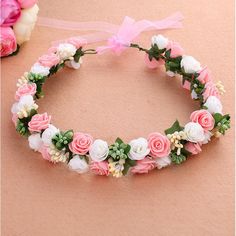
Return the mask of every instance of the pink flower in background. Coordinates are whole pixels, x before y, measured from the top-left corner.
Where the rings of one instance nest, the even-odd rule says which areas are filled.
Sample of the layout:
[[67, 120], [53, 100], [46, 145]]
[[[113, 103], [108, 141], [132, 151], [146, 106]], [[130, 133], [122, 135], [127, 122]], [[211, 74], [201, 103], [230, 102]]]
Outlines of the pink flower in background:
[[207, 67], [205, 67], [200, 71], [200, 75], [196, 78], [203, 84], [205, 84], [212, 81], [212, 78], [211, 73]]
[[1, 0], [0, 3], [1, 14], [0, 15], [0, 24], [2, 27], [13, 26], [16, 22], [20, 16], [21, 14], [21, 8], [19, 2], [15, 0]]
[[42, 113], [44, 114], [38, 114], [34, 115], [29, 123], [28, 122], [29, 130], [32, 132], [41, 132], [43, 130], [47, 129], [49, 125], [51, 120], [51, 116], [50, 116], [46, 113]]
[[19, 87], [17, 91], [16, 90], [15, 98], [18, 102], [22, 96], [26, 95], [30, 95], [34, 96], [36, 92], [37, 85], [34, 83], [30, 83], [26, 84], [22, 85], [24, 86]]
[[16, 40], [14, 33], [11, 27], [0, 27], [1, 34], [0, 35], [0, 43], [1, 47], [0, 52], [0, 57], [8, 56], [9, 55], [16, 51], [17, 47]]
[[14, 124], [16, 128], [17, 125], [18, 117], [16, 113], [13, 113], [12, 116], [12, 121]]
[[202, 109], [200, 110], [198, 110], [191, 113], [190, 118], [191, 121], [196, 123], [200, 124], [205, 131], [208, 131], [213, 129], [214, 127], [215, 121], [213, 117], [209, 111]]
[[45, 145], [42, 145], [40, 149], [39, 150], [39, 151], [42, 155], [43, 159], [48, 160], [46, 161], [51, 161], [51, 157], [49, 153], [49, 147]]
[[201, 147], [202, 146], [198, 143], [187, 142], [184, 147], [186, 150], [194, 155], [195, 155], [201, 152], [202, 151]]
[[74, 153], [77, 154], [81, 155], [85, 155], [89, 150], [89, 149], [93, 142], [93, 138], [89, 134], [79, 133], [79, 132], [74, 134], [73, 140], [69, 145], [70, 150]]
[[60, 58], [54, 53], [47, 53], [49, 54], [42, 55], [38, 60], [38, 62], [43, 66], [48, 67], [52, 68], [51, 67], [56, 65], [60, 62]]
[[191, 84], [189, 81], [185, 81], [183, 85], [182, 86], [184, 89], [189, 90], [190, 90]]
[[69, 43], [75, 46], [77, 49], [86, 45], [87, 43], [87, 41], [85, 39], [77, 37], [72, 37], [71, 39], [70, 37], [67, 41], [67, 43]]
[[183, 55], [184, 51], [183, 49], [179, 44], [179, 43], [171, 41], [169, 41], [167, 48], [167, 50], [171, 49], [170, 57], [173, 58], [175, 58]]
[[21, 8], [29, 8], [33, 6], [35, 3], [36, 5], [37, 0], [18, 0], [18, 1], [20, 4]]
[[153, 69], [163, 66], [165, 63], [166, 62], [162, 59], [157, 60], [154, 58], [153, 57], [151, 61], [150, 62], [149, 55], [147, 54], [145, 54], [145, 59], [144, 57], [145, 63], [146, 64], [148, 68]]
[[152, 157], [157, 158], [165, 157], [169, 155], [170, 151], [171, 151], [170, 142], [168, 138], [159, 133], [151, 133], [148, 138], [148, 144], [150, 149], [150, 153]]
[[147, 157], [142, 160], [139, 160], [137, 161], [135, 166], [131, 168], [131, 172], [135, 174], [142, 174], [147, 173], [156, 167], [156, 162], [153, 160]]
[[90, 165], [90, 168], [93, 173], [99, 175], [104, 175], [108, 176], [109, 174], [109, 168], [108, 163], [107, 161], [103, 161], [99, 162], [92, 161]]
[[213, 96], [217, 97], [219, 100], [220, 95], [218, 90], [216, 86], [213, 82], [209, 81], [211, 82], [207, 82], [205, 85], [205, 92], [204, 90], [203, 95], [204, 101], [206, 101], [208, 97]]

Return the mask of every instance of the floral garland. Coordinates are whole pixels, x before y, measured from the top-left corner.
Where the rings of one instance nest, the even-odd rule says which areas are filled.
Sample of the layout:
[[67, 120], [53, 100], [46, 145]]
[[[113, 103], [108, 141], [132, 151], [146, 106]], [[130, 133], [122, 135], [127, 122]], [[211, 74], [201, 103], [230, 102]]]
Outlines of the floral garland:
[[[147, 49], [143, 48], [136, 44], [131, 43], [125, 47], [135, 48], [141, 51], [145, 52], [145, 61], [148, 67], [153, 68], [164, 66], [168, 76], [172, 77], [178, 75], [182, 80], [183, 87], [190, 91], [192, 99], [200, 101], [200, 108], [190, 115], [190, 121], [182, 127], [177, 119], [171, 127], [165, 130], [165, 135], [157, 132], [152, 133], [146, 138], [141, 137], [126, 143], [118, 137], [113, 144], [109, 145], [106, 141], [99, 139], [94, 140], [92, 136], [86, 133], [76, 132], [72, 130], [62, 131], [51, 124], [51, 116], [46, 113], [40, 114], [37, 113], [38, 106], [35, 101], [43, 96], [42, 86], [49, 77], [65, 66], [76, 69], [80, 68], [82, 57], [88, 54], [96, 54], [101, 52], [102, 48], [84, 50], [85, 40], [75, 38], [71, 38], [55, 47], [50, 48], [47, 54], [41, 56], [38, 60], [31, 68], [30, 72], [27, 72], [19, 79], [17, 84], [18, 88], [15, 95], [16, 102], [12, 107], [13, 119], [17, 132], [24, 136], [28, 136], [28, 139], [30, 148], [41, 153], [43, 158], [53, 163], [67, 163], [70, 169], [80, 173], [84, 173], [90, 170], [92, 172], [99, 175], [111, 175], [115, 177], [120, 177], [129, 173], [146, 173], [155, 168], [159, 169], [174, 164], [180, 164], [187, 160], [190, 156], [198, 154], [201, 150], [201, 146], [209, 142], [212, 137], [218, 137], [230, 128], [230, 115], [222, 113], [222, 105], [219, 96], [225, 92], [223, 85], [219, 82], [216, 84], [213, 83], [211, 74], [207, 67], [201, 67], [200, 63], [191, 56], [184, 55], [182, 47], [177, 43], [169, 40], [162, 35], [152, 36], [151, 48]], [[121, 48], [117, 42], [111, 46], [111, 40], [109, 44], [110, 49], [117, 52], [117, 48]]]
[[0, 57], [5, 57], [11, 55], [16, 55], [18, 52], [21, 44], [30, 39], [31, 33], [35, 25], [37, 19], [37, 15], [39, 10], [38, 6], [36, 3], [37, 0], [1, 0], [0, 3], [1, 12], [0, 17], [1, 22], [0, 23], [0, 29], [1, 33], [0, 42], [1, 48], [0, 53]]

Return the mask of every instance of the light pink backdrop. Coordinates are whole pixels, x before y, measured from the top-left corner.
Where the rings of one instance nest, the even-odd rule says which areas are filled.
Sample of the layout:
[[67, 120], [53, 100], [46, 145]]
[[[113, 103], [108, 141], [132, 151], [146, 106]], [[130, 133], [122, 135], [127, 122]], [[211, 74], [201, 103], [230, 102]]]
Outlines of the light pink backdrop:
[[[13, 100], [17, 78], [27, 71], [35, 60], [48, 49], [51, 41], [75, 35], [77, 33], [36, 27], [33, 33], [31, 41], [23, 46], [18, 56], [2, 60], [2, 197], [2, 236], [68, 236], [86, 235], [142, 236], [147, 235], [169, 236], [198, 235], [230, 236], [234, 234], [234, 133], [232, 128], [226, 136], [205, 146], [202, 154], [191, 159], [179, 167], [173, 167], [160, 171], [154, 171], [148, 175], [123, 178], [119, 179], [95, 177], [91, 175], [80, 176], [68, 171], [64, 166], [51, 166], [28, 148], [27, 141], [16, 133], [10, 120], [10, 108]], [[86, 57], [80, 71], [67, 70], [49, 80], [44, 90], [47, 97], [39, 102], [41, 112], [46, 111], [53, 115], [53, 123], [62, 129], [72, 128], [79, 131], [86, 131], [95, 136], [112, 142], [118, 135], [126, 141], [139, 136], [146, 136], [153, 131], [163, 132], [177, 118], [183, 123], [187, 121], [190, 113], [197, 108], [197, 103], [191, 101], [187, 92], [182, 91], [178, 79], [168, 79], [163, 72], [150, 71], [145, 68], [142, 54], [131, 48], [120, 57], [110, 55]], [[224, 111], [230, 113], [234, 121], [234, 22], [233, 1], [206, 0], [158, 0], [139, 1], [135, 0], [121, 0], [117, 1], [105, 0], [96, 1], [66, 0], [55, 1], [41, 0], [39, 4], [40, 8], [40, 15], [68, 20], [86, 21], [93, 20], [104, 20], [120, 24], [125, 14], [138, 19], [146, 18], [151, 20], [160, 19], [180, 9], [185, 16], [184, 29], [166, 32], [168, 37], [181, 43], [187, 54], [193, 55], [212, 70], [216, 80], [222, 80], [228, 93], [223, 97]], [[149, 46], [151, 34], [147, 33], [141, 37], [140, 42], [145, 46]]]

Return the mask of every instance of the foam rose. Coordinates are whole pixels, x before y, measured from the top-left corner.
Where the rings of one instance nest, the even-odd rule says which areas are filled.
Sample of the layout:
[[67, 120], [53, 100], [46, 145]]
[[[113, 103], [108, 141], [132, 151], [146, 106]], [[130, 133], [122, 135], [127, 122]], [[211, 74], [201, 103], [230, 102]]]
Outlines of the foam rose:
[[149, 158], [144, 158], [146, 159], [140, 160], [137, 161], [135, 166], [131, 168], [131, 172], [134, 174], [143, 174], [147, 173], [152, 170], [156, 167], [156, 163], [155, 160], [153, 160]]
[[108, 176], [109, 174], [109, 166], [107, 161], [103, 161], [99, 162], [92, 161], [90, 165], [90, 168], [93, 173], [97, 175], [104, 175]]
[[0, 35], [0, 43], [1, 47], [0, 52], [0, 57], [8, 56], [9, 55], [16, 51], [17, 47], [16, 40], [14, 33], [11, 27], [0, 27], [1, 34]]
[[27, 84], [22, 85], [24, 86], [19, 87], [17, 91], [16, 90], [15, 98], [18, 102], [22, 96], [26, 95], [30, 95], [34, 96], [36, 92], [36, 89], [37, 87], [35, 83], [29, 83]]
[[207, 67], [205, 67], [199, 72], [199, 76], [196, 78], [203, 84], [205, 84], [213, 80], [212, 79], [211, 73]]
[[187, 142], [184, 147], [186, 150], [194, 155], [195, 155], [201, 152], [202, 151], [201, 147], [202, 146], [198, 143]]
[[21, 8], [29, 8], [33, 6], [35, 3], [36, 5], [37, 0], [18, 0], [19, 4], [20, 4]]
[[49, 126], [51, 120], [51, 116], [50, 116], [46, 113], [42, 113], [44, 114], [37, 114], [33, 116], [31, 120], [28, 124], [28, 125], [30, 132], [41, 132], [43, 130], [47, 129]]
[[170, 56], [171, 58], [175, 58], [183, 55], [184, 51], [182, 47], [181, 47], [179, 43], [171, 41], [170, 40], [167, 46], [167, 50], [171, 50]]
[[51, 67], [56, 65], [60, 62], [60, 58], [54, 53], [50, 53], [46, 54], [42, 56], [38, 59], [38, 63], [41, 65], [45, 67], [47, 67], [51, 68]]
[[209, 81], [211, 82], [207, 82], [205, 85], [205, 89], [203, 93], [204, 102], [205, 101], [206, 101], [208, 97], [213, 96], [217, 97], [218, 99], [220, 96], [219, 92], [216, 86], [213, 82]]

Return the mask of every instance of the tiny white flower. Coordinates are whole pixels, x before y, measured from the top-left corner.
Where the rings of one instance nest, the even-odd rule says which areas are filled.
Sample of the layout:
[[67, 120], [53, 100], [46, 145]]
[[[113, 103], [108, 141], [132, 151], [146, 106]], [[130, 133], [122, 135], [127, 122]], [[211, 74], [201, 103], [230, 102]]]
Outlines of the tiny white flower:
[[201, 125], [197, 123], [193, 122], [190, 122], [186, 124], [184, 128], [184, 131], [186, 135], [186, 140], [190, 141], [191, 142], [197, 143], [198, 142], [202, 142], [205, 138], [204, 131]]
[[207, 109], [211, 114], [218, 113], [222, 114], [222, 110], [223, 108], [221, 102], [217, 97], [213, 96], [209, 96], [204, 104], [205, 107], [207, 107]]
[[166, 71], [166, 74], [170, 77], [174, 77], [175, 75], [175, 73], [171, 71]]
[[195, 58], [191, 56], [186, 56], [186, 55], [182, 57], [181, 63], [181, 67], [183, 67], [185, 72], [188, 73], [193, 73], [197, 72], [201, 70], [201, 67], [200, 62], [198, 62]]
[[105, 160], [107, 157], [109, 152], [109, 148], [107, 142], [100, 139], [96, 139], [98, 140], [95, 140], [91, 146], [90, 145], [89, 153], [92, 160], [98, 162]]
[[171, 158], [168, 156], [161, 158], [156, 158], [155, 162], [156, 161], [157, 168], [160, 169], [167, 166], [171, 164]]
[[52, 139], [55, 134], [59, 133], [59, 129], [58, 129], [54, 126], [50, 124], [49, 124], [48, 128], [45, 130], [44, 131], [42, 134], [42, 140], [45, 145], [51, 145], [52, 143]]
[[144, 138], [140, 138], [132, 140], [129, 144], [131, 147], [130, 151], [128, 155], [131, 160], [141, 160], [143, 159], [149, 154], [150, 150], [148, 147], [148, 141]]
[[159, 49], [163, 49], [167, 47], [169, 41], [167, 37], [166, 39], [163, 35], [158, 34], [160, 35], [156, 35], [152, 37], [151, 42], [152, 40], [152, 45], [156, 44], [157, 45]]
[[41, 138], [39, 133], [35, 134], [33, 134], [28, 137], [28, 140], [30, 148], [34, 150], [35, 151], [39, 151], [39, 150], [43, 144], [43, 142]]
[[57, 49], [57, 53], [61, 60], [71, 59], [71, 57], [73, 57], [75, 55], [76, 51], [77, 50], [75, 46], [69, 43], [63, 43], [59, 44], [59, 45]]
[[68, 165], [70, 169], [79, 173], [80, 174], [87, 172], [89, 170], [89, 166], [85, 159], [84, 158], [80, 158], [79, 155], [75, 155], [69, 162]]
[[34, 64], [31, 68], [30, 72], [34, 73], [32, 74], [37, 74], [43, 76], [47, 76], [50, 72], [50, 68], [48, 67], [43, 66], [37, 62], [37, 63]]
[[65, 65], [70, 68], [77, 69], [79, 69], [82, 63], [82, 58], [80, 58], [79, 62], [75, 62], [74, 60], [66, 61]]
[[192, 89], [191, 95], [192, 99], [198, 99], [198, 97], [197, 93], [193, 90]]

